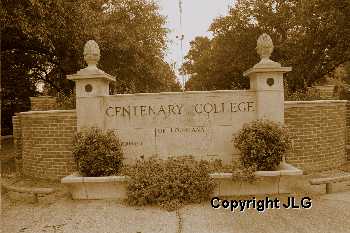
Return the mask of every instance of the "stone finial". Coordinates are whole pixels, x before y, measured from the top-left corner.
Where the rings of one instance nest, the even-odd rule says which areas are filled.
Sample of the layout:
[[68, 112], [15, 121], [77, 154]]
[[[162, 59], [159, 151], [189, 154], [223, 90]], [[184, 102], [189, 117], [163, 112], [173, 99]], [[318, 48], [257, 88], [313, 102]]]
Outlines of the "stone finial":
[[88, 66], [96, 66], [100, 59], [100, 50], [98, 45], [94, 40], [90, 40], [85, 44], [84, 49], [84, 60], [87, 62]]
[[273, 42], [271, 38], [268, 34], [264, 33], [265, 34], [260, 35], [257, 41], [257, 52], [259, 55], [261, 59], [270, 59], [270, 57], [274, 49], [274, 47]]
[[268, 34], [264, 33], [265, 34], [260, 35], [257, 41], [257, 45], [256, 49], [261, 59], [260, 62], [255, 65], [254, 68], [264, 68], [281, 67], [281, 64], [277, 62], [272, 61], [270, 58], [271, 55], [274, 49], [274, 47], [273, 42], [271, 38]]

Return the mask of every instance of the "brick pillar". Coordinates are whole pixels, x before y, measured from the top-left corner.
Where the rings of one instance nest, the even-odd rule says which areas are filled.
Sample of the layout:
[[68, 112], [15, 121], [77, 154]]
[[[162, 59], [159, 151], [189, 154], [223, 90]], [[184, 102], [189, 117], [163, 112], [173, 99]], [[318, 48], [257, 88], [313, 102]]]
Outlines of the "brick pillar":
[[39, 97], [30, 97], [31, 105], [31, 110], [34, 111], [41, 111], [56, 110], [57, 108], [57, 101], [56, 97], [48, 96], [41, 96]]
[[17, 172], [21, 173], [22, 169], [22, 139], [21, 120], [20, 115], [17, 115], [12, 117], [13, 131], [13, 137], [15, 150], [15, 154], [16, 168]]

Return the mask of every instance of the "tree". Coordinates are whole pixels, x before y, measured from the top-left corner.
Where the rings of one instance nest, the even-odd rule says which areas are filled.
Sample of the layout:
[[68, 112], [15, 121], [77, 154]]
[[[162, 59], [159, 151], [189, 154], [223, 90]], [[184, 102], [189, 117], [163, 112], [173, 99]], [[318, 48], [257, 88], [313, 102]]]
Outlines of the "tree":
[[[248, 87], [248, 79], [242, 77], [243, 72], [258, 62], [258, 57], [255, 51], [256, 41], [259, 35], [265, 32], [271, 36], [274, 42], [275, 48], [272, 58], [286, 66], [293, 66], [293, 71], [287, 74], [288, 86], [293, 90], [301, 89], [311, 85], [333, 71], [337, 67], [350, 59], [350, 0], [312, 0], [308, 1], [302, 0], [239, 0], [230, 10], [229, 15], [215, 19], [210, 28], [213, 33], [213, 37], [210, 41], [210, 58], [208, 62], [199, 67], [191, 64], [199, 64], [202, 55], [192, 56], [187, 56], [186, 67], [184, 65], [184, 72], [198, 80], [210, 80], [208, 89], [235, 89]], [[202, 72], [204, 66], [210, 66], [209, 72]], [[201, 86], [193, 85], [192, 90], [201, 89]], [[197, 48], [191, 47], [189, 54]], [[208, 50], [202, 50], [202, 54], [207, 54]]]
[[[164, 62], [164, 53], [166, 46], [166, 37], [167, 29], [164, 28], [165, 22], [165, 18], [159, 15], [157, 5], [151, 1], [141, 0], [134, 1], [124, 0], [120, 1], [109, 1], [106, 7], [106, 13], [102, 19], [104, 27], [99, 32], [98, 40], [102, 48], [101, 61], [101, 68], [105, 71], [117, 77], [117, 92], [156, 92], [170, 90], [165, 84], [167, 83], [176, 86], [176, 76], [168, 64]], [[177, 89], [180, 90], [179, 84]]]
[[73, 74], [85, 66], [82, 54], [84, 44], [90, 39], [96, 40], [101, 49], [101, 60], [99, 66], [106, 72], [117, 77], [117, 91], [122, 92], [167, 91], [171, 89], [180, 89], [174, 73], [169, 64], [164, 61], [164, 53], [166, 46], [166, 37], [165, 18], [159, 14], [157, 4], [148, 0], [79, 0], [75, 1], [65, 0], [3, 0], [1, 10], [1, 68], [3, 95], [2, 127], [10, 128], [11, 118], [14, 112], [29, 110], [29, 97], [37, 95], [36, 86], [40, 80], [49, 87], [50, 94], [54, 96], [57, 92], [70, 93], [75, 83], [66, 79], [66, 74]]
[[210, 40], [206, 37], [196, 37], [194, 41], [190, 42], [191, 48], [186, 57], [186, 61], [182, 67], [181, 73], [192, 74], [191, 79], [186, 82], [186, 89], [206, 90], [212, 86], [210, 82], [210, 76], [208, 76], [210, 73], [211, 45]]

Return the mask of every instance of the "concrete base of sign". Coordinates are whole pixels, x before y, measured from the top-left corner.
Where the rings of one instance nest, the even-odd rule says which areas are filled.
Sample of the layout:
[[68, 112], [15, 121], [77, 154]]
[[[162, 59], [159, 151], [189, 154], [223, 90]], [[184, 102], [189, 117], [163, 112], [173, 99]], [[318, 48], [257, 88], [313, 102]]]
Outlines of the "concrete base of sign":
[[[223, 196], [246, 195], [258, 195], [284, 193], [290, 193], [293, 189], [293, 179], [290, 178], [301, 175], [303, 172], [289, 164], [282, 162], [276, 171], [258, 171], [255, 173], [259, 180], [251, 184], [244, 182], [232, 181], [232, 173], [214, 173], [209, 175], [215, 180], [217, 185], [212, 196]], [[65, 177], [60, 182], [68, 186], [73, 199], [92, 199], [96, 200], [103, 199], [125, 199], [127, 196], [127, 182], [129, 178], [125, 176], [89, 177], [82, 177], [77, 173], [72, 174], [72, 175]]]
[[67, 185], [69, 189], [73, 199], [89, 199], [93, 200], [108, 199], [123, 199], [127, 197], [126, 193], [127, 191], [127, 183], [128, 177], [124, 176], [117, 176], [95, 177], [83, 177], [78, 174], [79, 173], [75, 173], [71, 175], [61, 179], [61, 183]]
[[[263, 195], [270, 194], [289, 193], [293, 192], [293, 177], [303, 175], [303, 171], [291, 165], [284, 162], [282, 162], [279, 166], [276, 171], [260, 171], [254, 172], [258, 180], [252, 183], [237, 181], [232, 180], [232, 173], [214, 173], [209, 175], [215, 180], [217, 185], [214, 191], [214, 196], [225, 196], [248, 195]], [[284, 177], [288, 177], [287, 179]]]

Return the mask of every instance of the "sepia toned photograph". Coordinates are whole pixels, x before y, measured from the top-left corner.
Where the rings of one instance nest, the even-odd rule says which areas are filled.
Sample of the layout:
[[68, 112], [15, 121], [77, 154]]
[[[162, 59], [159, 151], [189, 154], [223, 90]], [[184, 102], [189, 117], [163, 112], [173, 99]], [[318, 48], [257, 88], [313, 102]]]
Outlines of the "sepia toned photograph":
[[1, 185], [1, 233], [350, 233], [350, 0], [1, 0], [0, 15], [1, 84], [0, 89], [1, 123], [0, 157]]

